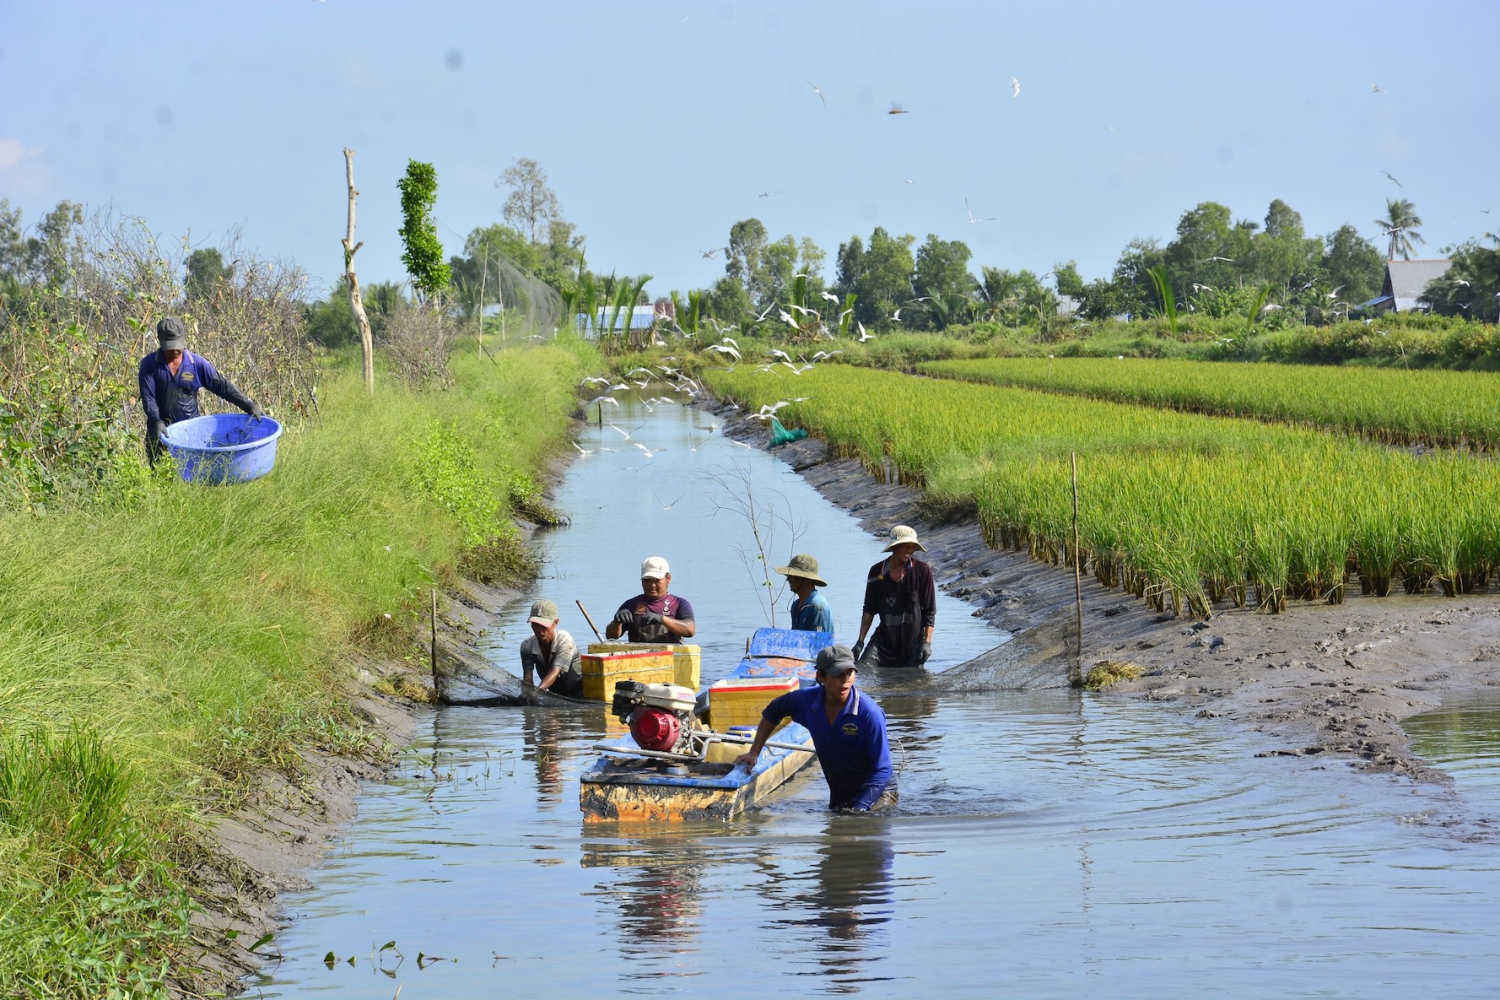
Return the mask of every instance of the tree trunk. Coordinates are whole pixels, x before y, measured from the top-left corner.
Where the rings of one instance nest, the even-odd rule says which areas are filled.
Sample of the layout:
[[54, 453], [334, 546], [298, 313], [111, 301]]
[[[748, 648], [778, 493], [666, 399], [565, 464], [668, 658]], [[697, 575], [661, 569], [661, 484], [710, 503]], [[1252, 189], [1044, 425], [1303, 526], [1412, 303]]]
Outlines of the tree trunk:
[[354, 150], [344, 148], [348, 194], [347, 235], [342, 241], [351, 308], [358, 326], [363, 354], [363, 369], [367, 390], [372, 396], [374, 387], [373, 366], [373, 345], [371, 329], [362, 301], [360, 288], [353, 264], [354, 256], [363, 243], [355, 243], [357, 189], [354, 185], [353, 170]]

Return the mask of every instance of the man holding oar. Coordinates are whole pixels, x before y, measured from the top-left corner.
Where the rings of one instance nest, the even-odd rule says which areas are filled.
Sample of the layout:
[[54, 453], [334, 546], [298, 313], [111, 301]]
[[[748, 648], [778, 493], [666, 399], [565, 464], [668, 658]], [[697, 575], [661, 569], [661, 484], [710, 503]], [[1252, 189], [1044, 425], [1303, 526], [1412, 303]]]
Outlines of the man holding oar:
[[750, 749], [735, 759], [737, 764], [753, 767], [773, 730], [787, 716], [809, 731], [830, 791], [829, 808], [865, 811], [894, 799], [891, 761], [884, 712], [871, 698], [855, 688], [856, 663], [850, 647], [835, 645], [819, 650], [816, 661], [816, 685], [783, 694], [766, 706]]

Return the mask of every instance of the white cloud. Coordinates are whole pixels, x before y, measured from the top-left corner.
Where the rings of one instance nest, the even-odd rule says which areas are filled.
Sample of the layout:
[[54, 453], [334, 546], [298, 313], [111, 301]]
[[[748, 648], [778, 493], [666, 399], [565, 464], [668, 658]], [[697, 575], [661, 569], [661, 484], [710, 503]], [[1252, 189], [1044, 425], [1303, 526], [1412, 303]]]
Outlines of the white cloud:
[[5, 170], [18, 166], [23, 160], [39, 156], [42, 151], [39, 147], [28, 147], [18, 139], [7, 137], [0, 137], [0, 170]]

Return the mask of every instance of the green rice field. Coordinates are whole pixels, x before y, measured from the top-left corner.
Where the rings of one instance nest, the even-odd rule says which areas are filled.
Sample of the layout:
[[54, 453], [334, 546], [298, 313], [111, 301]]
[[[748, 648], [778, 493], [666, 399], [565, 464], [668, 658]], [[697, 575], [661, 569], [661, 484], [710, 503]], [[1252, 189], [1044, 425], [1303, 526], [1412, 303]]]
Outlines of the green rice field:
[[1356, 433], [1387, 443], [1470, 447], [1486, 451], [1500, 444], [1500, 377], [1490, 373], [1432, 370], [1383, 369], [1166, 360], [1079, 358], [997, 358], [976, 360], [927, 362], [918, 367], [923, 374], [1216, 415], [1288, 422]]
[[1090, 570], [1106, 585], [1122, 587], [1158, 607], [1208, 617], [1217, 601], [1281, 611], [1289, 598], [1340, 602], [1352, 579], [1367, 593], [1443, 591], [1455, 595], [1487, 586], [1500, 557], [1500, 475], [1490, 458], [1450, 450], [1418, 456], [1360, 439], [1284, 424], [1213, 417], [1027, 390], [823, 364], [794, 377], [745, 368], [704, 372], [709, 387], [752, 411], [780, 400], [807, 397], [778, 410], [779, 420], [824, 438], [840, 454], [859, 457], [876, 475], [922, 486], [934, 503], [976, 511], [988, 542], [1056, 562], [1071, 561], [1070, 452], [1079, 456], [1080, 548]]

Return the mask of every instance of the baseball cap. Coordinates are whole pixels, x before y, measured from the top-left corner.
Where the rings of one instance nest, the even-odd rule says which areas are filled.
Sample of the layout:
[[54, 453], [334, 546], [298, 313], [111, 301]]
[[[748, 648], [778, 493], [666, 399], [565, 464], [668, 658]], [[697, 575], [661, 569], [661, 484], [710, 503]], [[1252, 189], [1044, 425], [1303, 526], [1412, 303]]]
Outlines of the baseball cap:
[[176, 317], [168, 317], [161, 320], [157, 326], [157, 333], [159, 340], [159, 349], [168, 350], [186, 350], [186, 329], [182, 320]]
[[851, 649], [843, 645], [833, 645], [820, 650], [816, 659], [816, 671], [829, 676], [841, 676], [846, 673], [857, 670], [857, 666]]
[[528, 622], [549, 626], [555, 623], [560, 617], [555, 602], [545, 599], [539, 599], [532, 604]]
[[645, 559], [641, 566], [640, 575], [642, 579], [661, 579], [670, 574], [669, 565], [663, 557], [652, 556]]

